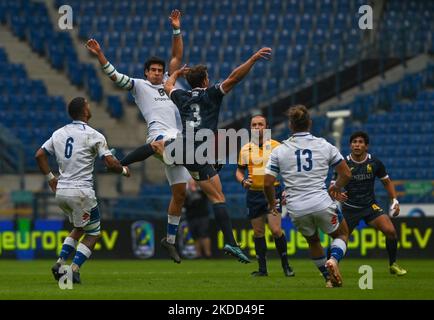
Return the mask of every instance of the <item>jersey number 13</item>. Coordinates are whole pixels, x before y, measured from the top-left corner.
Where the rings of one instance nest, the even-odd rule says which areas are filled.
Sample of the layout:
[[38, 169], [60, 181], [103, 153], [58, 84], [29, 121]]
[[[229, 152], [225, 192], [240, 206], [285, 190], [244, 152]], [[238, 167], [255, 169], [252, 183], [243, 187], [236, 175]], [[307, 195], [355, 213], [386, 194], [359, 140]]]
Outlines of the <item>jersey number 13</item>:
[[[308, 149], [305, 149], [301, 150], [296, 150], [295, 154], [297, 158], [297, 171], [301, 173], [302, 169], [305, 171], [309, 171], [311, 170], [313, 166], [312, 155], [312, 151]], [[302, 162], [303, 160], [304, 164], [302, 166]]]

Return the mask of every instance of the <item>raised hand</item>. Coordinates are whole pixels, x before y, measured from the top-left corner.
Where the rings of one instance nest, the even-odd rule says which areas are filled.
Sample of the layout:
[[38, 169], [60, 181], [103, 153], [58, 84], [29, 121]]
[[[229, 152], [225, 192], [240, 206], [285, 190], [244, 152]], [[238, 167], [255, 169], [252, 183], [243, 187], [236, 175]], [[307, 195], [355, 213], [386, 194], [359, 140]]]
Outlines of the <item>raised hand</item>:
[[87, 49], [95, 55], [99, 55], [101, 51], [101, 48], [98, 42], [94, 39], [91, 39], [87, 41], [85, 46], [86, 46]]
[[184, 77], [190, 70], [190, 69], [187, 65], [186, 63], [185, 65], [181, 67], [181, 68], [176, 71], [175, 71], [178, 77]]
[[272, 49], [268, 47], [264, 47], [259, 50], [251, 57], [255, 62], [260, 59], [270, 60], [271, 56]]
[[172, 11], [170, 16], [169, 17], [170, 22], [171, 22], [173, 30], [174, 29], [180, 29], [180, 20], [181, 14], [179, 10], [177, 9], [176, 9]]

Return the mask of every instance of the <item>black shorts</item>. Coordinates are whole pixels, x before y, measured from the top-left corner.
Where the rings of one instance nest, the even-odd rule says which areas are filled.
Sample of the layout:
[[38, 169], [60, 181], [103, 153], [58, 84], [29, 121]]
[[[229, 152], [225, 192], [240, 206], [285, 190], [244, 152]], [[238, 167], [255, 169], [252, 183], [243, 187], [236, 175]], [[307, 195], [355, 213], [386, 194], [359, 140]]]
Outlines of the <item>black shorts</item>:
[[207, 217], [198, 217], [196, 218], [187, 220], [189, 230], [191, 233], [194, 240], [198, 240], [197, 239], [209, 237], [209, 218]]
[[208, 180], [214, 176], [217, 175], [217, 172], [213, 165], [209, 164], [201, 164], [203, 165], [195, 164], [184, 164], [184, 166], [189, 172], [192, 177], [195, 181], [201, 181]]
[[[268, 213], [268, 202], [263, 191], [248, 190], [246, 198], [246, 204], [248, 211], [247, 217], [251, 220], [259, 217]], [[281, 213], [281, 206], [282, 190], [280, 186], [275, 186], [275, 193], [277, 210]]]
[[374, 204], [369, 207], [361, 208], [354, 208], [344, 205], [342, 207], [342, 212], [345, 219], [348, 225], [350, 232], [358, 225], [361, 220], [364, 220], [366, 224], [367, 224], [376, 218], [386, 213], [376, 204]]
[[[186, 164], [187, 160], [187, 153], [185, 146], [185, 141], [176, 139], [172, 139], [165, 142], [166, 147], [173, 143], [177, 144], [182, 143], [184, 144], [182, 158], [182, 163], [176, 162], [176, 160], [174, 164], [179, 165], [183, 165], [187, 169], [194, 180], [199, 181], [209, 180], [209, 179], [218, 174], [215, 165], [207, 163], [201, 164], [196, 163]], [[192, 148], [189, 152], [195, 153], [195, 149]], [[175, 157], [174, 150], [170, 156]]]

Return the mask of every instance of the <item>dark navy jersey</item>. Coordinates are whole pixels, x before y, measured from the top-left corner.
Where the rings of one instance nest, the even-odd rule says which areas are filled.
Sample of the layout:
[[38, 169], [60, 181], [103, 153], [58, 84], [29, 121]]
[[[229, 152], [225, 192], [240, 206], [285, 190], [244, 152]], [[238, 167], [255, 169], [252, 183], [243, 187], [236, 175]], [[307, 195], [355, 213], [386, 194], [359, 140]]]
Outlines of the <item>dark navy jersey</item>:
[[220, 109], [224, 95], [224, 94], [220, 87], [220, 83], [206, 89], [202, 88], [196, 88], [190, 91], [179, 89], [175, 89], [170, 93], [170, 97], [179, 110], [183, 127], [183, 136], [186, 137], [186, 129], [189, 125], [194, 131], [194, 133], [201, 129], [209, 129], [216, 133], [218, 122]]
[[347, 192], [348, 200], [343, 204], [351, 207], [362, 208], [368, 207], [376, 203], [375, 195], [374, 191], [375, 179], [377, 177], [382, 180], [388, 178], [388, 176], [384, 164], [378, 159], [369, 154], [368, 153], [366, 161], [360, 163], [356, 162], [349, 156], [346, 157], [346, 161], [352, 173], [352, 177], [349, 183], [344, 187]]

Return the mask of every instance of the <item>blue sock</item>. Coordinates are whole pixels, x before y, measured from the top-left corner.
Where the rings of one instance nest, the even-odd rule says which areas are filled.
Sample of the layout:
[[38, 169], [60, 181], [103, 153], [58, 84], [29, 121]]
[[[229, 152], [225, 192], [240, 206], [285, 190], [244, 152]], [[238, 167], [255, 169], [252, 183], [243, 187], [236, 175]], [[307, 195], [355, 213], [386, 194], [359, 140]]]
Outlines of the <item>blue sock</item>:
[[329, 274], [327, 269], [325, 266], [327, 259], [325, 256], [321, 256], [323, 257], [313, 258], [312, 259], [314, 263], [317, 267], [323, 276], [326, 281], [329, 278]]
[[77, 244], [77, 241], [70, 237], [66, 237], [68, 238], [65, 238], [59, 257], [60, 260], [66, 261], [69, 257], [74, 250], [75, 252], [75, 248]]
[[78, 265], [76, 266], [81, 267], [85, 261], [89, 258], [91, 254], [91, 250], [87, 247], [81, 243], [80, 243], [77, 248], [77, 251], [75, 255], [73, 260], [73, 264]]
[[173, 244], [175, 243], [175, 241], [177, 233], [180, 220], [180, 216], [168, 215], [167, 235], [167, 242]]
[[342, 259], [345, 254], [346, 250], [346, 243], [341, 239], [337, 238], [335, 239], [334, 239], [331, 245], [331, 257], [332, 257], [338, 262]]

